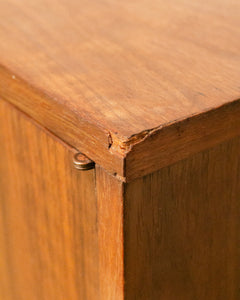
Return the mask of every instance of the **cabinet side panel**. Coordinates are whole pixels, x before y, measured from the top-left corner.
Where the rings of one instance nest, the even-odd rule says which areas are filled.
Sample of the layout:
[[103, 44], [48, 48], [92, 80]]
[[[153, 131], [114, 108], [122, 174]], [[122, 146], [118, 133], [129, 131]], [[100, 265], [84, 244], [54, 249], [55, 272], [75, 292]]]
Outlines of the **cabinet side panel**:
[[123, 183], [107, 173], [105, 170], [98, 166], [96, 167], [97, 191], [98, 204], [99, 244], [99, 261], [100, 283], [100, 293], [101, 295], [99, 299], [104, 300], [124, 300], [123, 279]]
[[124, 222], [125, 246], [125, 292], [127, 300], [139, 299], [150, 300], [204, 300], [233, 300], [240, 299], [240, 138], [238, 137], [214, 148], [197, 154], [187, 159], [127, 184]]
[[0, 299], [9, 300], [56, 300], [92, 300], [98, 298], [98, 255], [97, 220], [97, 206], [95, 194], [95, 170], [81, 172], [72, 167], [72, 149], [54, 138], [10, 105], [0, 101], [0, 245]]

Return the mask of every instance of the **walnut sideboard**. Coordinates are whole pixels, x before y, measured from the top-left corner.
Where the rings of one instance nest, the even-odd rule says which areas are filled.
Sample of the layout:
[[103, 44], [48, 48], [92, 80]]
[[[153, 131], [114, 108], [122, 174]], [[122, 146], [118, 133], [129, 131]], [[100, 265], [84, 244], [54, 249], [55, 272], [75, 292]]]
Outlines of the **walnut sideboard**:
[[0, 5], [0, 300], [240, 300], [240, 1], [236, 0], [175, 0], [123, 1], [105, 0], [49, 0], [1, 0]]

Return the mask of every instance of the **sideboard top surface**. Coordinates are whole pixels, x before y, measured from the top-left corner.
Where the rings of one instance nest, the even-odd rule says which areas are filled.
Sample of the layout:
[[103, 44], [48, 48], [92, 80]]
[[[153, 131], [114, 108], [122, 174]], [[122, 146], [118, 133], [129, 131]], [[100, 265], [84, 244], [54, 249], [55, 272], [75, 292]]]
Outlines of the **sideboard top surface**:
[[0, 5], [0, 97], [11, 102], [71, 144], [83, 150], [108, 169], [124, 176], [126, 167], [122, 161], [131, 151], [136, 144], [144, 142], [152, 132], [156, 133], [164, 128], [206, 113], [236, 102], [240, 97], [240, 0], [212, 0], [208, 1], [174, 0], [167, 1], [161, 0], [118, 1], [110, 0], [93, 1], [85, 0], [55, 0], [51, 1], [37, 0], [1, 0]]

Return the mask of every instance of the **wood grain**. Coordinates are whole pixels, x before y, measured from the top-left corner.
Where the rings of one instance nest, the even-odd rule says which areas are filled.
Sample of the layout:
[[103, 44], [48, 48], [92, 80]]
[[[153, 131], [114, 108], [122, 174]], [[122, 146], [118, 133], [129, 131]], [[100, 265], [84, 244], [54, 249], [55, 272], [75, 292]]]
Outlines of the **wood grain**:
[[[149, 139], [149, 132], [157, 132], [175, 122], [177, 128], [182, 127], [181, 121], [215, 109], [240, 98], [239, 80], [240, 76], [240, 2], [236, 0], [212, 0], [202, 3], [202, 1], [178, 0], [167, 1], [161, 0], [119, 1], [107, 0], [97, 1], [55, 0], [48, 3], [44, 0], [31, 1], [3, 0], [0, 4], [0, 66], [0, 97], [12, 103], [40, 122], [44, 126], [66, 141], [86, 154], [110, 172], [129, 177], [125, 168], [125, 160], [131, 161], [137, 159], [131, 152], [136, 143], [142, 143]], [[134, 173], [131, 178], [154, 171], [148, 161], [149, 165], [143, 173], [142, 166], [137, 169], [135, 165], [126, 167]], [[148, 147], [140, 147], [145, 156], [153, 154]], [[192, 131], [198, 131], [200, 125], [196, 123]], [[185, 138], [190, 141], [193, 136], [189, 135]], [[211, 130], [211, 125], [205, 129]], [[177, 133], [174, 139], [178, 140]], [[223, 130], [219, 135], [225, 134]]]
[[0, 242], [0, 298], [6, 300], [50, 300], [65, 300], [98, 299], [99, 293], [98, 253], [97, 206], [95, 191], [95, 170], [80, 172], [72, 167], [72, 158], [74, 150], [51, 136], [7, 103], [0, 100]]
[[124, 280], [123, 259], [124, 255], [123, 250], [123, 196], [124, 184], [109, 174], [99, 166], [96, 166], [97, 197], [98, 201], [99, 246], [99, 262], [100, 284], [100, 300], [124, 300]]
[[18, 78], [12, 78], [12, 74], [4, 68], [0, 67], [0, 100], [6, 100], [28, 115], [64, 141], [78, 149], [97, 163], [102, 164], [111, 173], [116, 173], [123, 176], [123, 155], [113, 150], [109, 151], [110, 147], [110, 139], [109, 132], [106, 130], [93, 125], [89, 121], [81, 119], [74, 113], [67, 110], [64, 104], [60, 104], [50, 100], [51, 99], [42, 93], [40, 93], [26, 82], [24, 82]]
[[126, 185], [124, 214], [125, 292], [125, 300], [141, 299], [196, 300], [233, 300], [240, 299], [239, 279], [240, 275], [240, 236], [239, 232], [240, 224], [240, 138], [236, 137], [211, 149], [197, 154], [187, 159], [131, 182]]
[[125, 180], [128, 182], [135, 179], [158, 170], [197, 153], [215, 146], [220, 143], [230, 139], [236, 136], [240, 135], [240, 101], [234, 101], [215, 110], [212, 110], [206, 113], [200, 114], [184, 120], [176, 124], [169, 124], [169, 126], [165, 126], [159, 130], [154, 130], [149, 132], [147, 137], [140, 143], [130, 145], [131, 149], [125, 159]]
[[72, 167], [72, 157], [76, 150], [66, 145], [6, 102], [0, 101], [0, 108], [0, 270], [0, 299], [9, 300], [41, 299], [102, 300], [164, 299], [175, 300], [235, 300], [239, 298], [240, 258], [240, 239], [239, 235], [240, 219], [240, 137], [236, 137], [141, 178], [125, 183], [108, 173], [97, 164], [96, 171], [79, 172]]

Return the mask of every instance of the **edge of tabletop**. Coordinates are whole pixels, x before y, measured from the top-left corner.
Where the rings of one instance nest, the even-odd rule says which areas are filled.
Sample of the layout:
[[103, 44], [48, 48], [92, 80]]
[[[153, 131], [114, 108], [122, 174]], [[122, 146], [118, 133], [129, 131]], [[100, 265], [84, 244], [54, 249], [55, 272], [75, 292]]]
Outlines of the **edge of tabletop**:
[[28, 115], [58, 137], [83, 153], [111, 174], [120, 180], [127, 182], [146, 175], [185, 158], [192, 154], [212, 147], [216, 144], [240, 134], [240, 99], [234, 100], [219, 107], [215, 107], [199, 114], [195, 115], [150, 129], [126, 138], [117, 136], [112, 133], [98, 124], [93, 124], [90, 120], [82, 118], [79, 114], [71, 110], [48, 95], [40, 90], [35, 88], [5, 67], [0, 65], [0, 99], [7, 101], [23, 112]]

